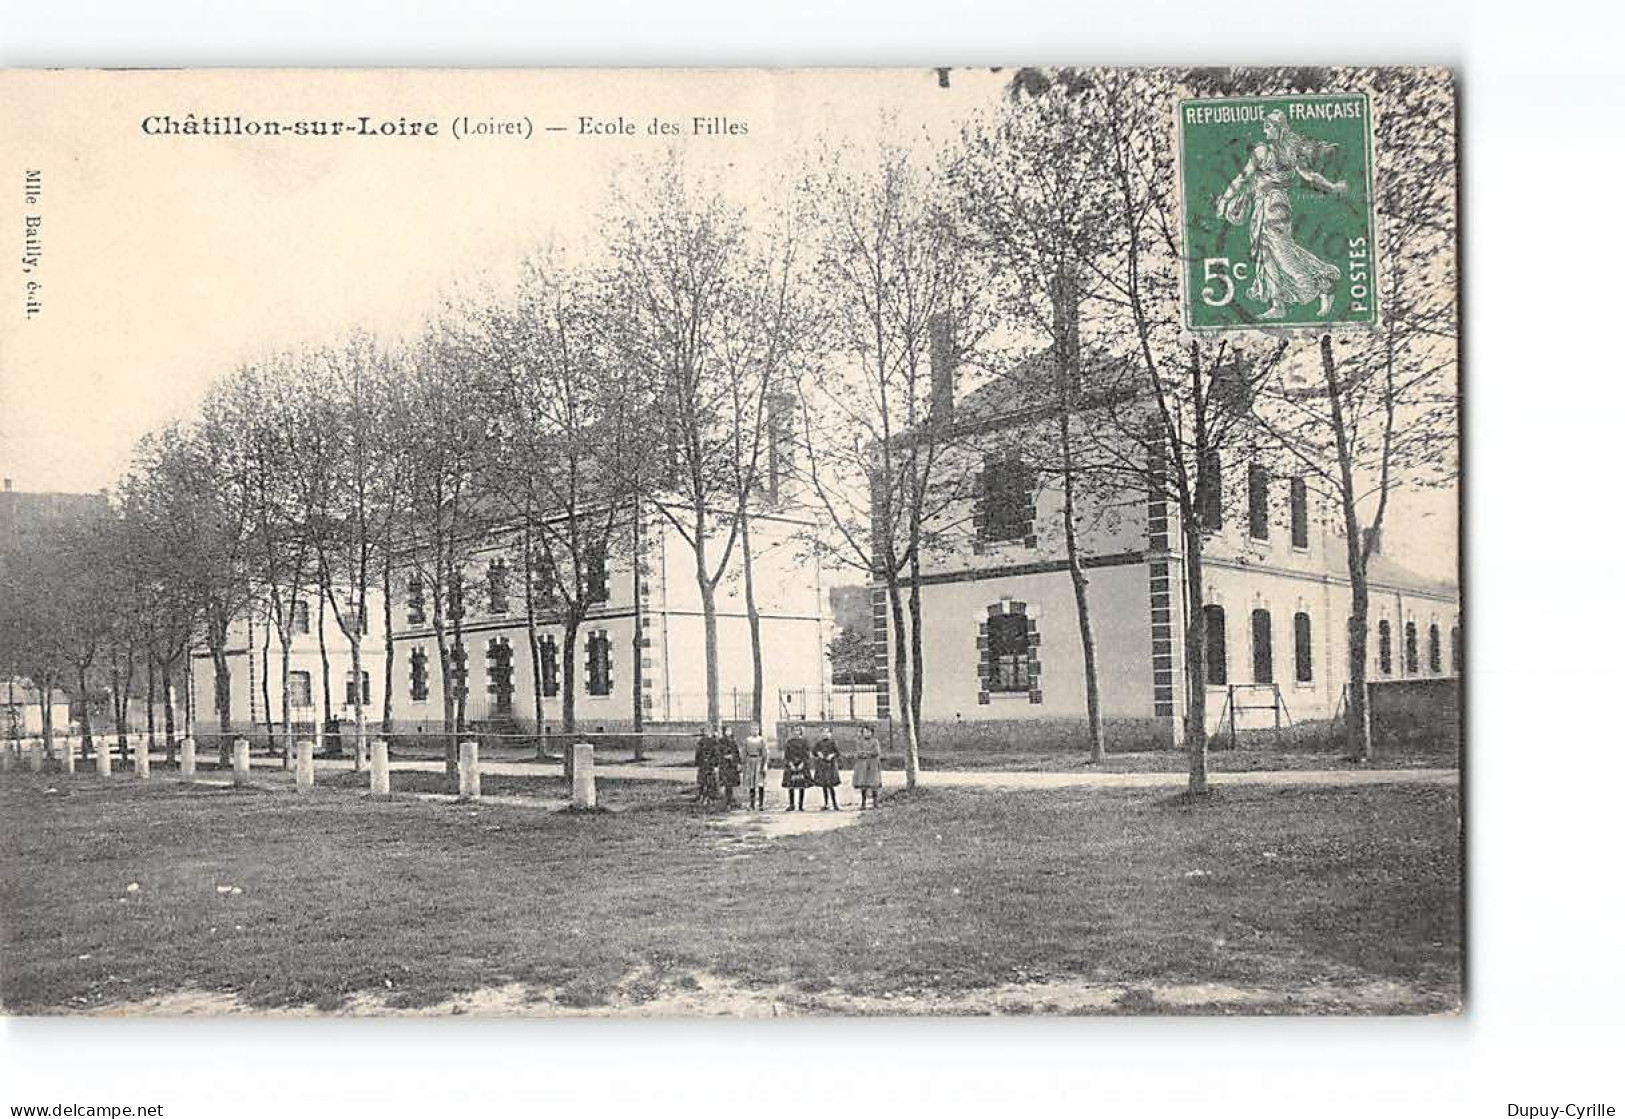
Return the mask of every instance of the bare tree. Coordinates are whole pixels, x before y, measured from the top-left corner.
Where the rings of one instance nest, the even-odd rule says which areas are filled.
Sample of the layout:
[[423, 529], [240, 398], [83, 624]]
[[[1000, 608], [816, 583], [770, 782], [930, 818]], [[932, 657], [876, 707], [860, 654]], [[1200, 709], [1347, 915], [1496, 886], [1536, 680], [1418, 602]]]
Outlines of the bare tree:
[[920, 577], [923, 553], [952, 533], [954, 512], [963, 510], [974, 479], [945, 453], [953, 440], [950, 372], [968, 359], [986, 333], [984, 294], [969, 247], [934, 173], [900, 149], [887, 149], [867, 165], [848, 151], [826, 151], [804, 186], [818, 238], [817, 286], [827, 317], [827, 370], [800, 380], [804, 435], [802, 473], [828, 524], [813, 541], [816, 551], [866, 573], [885, 588], [891, 619], [890, 676], [905, 735], [907, 782], [911, 788], [918, 780], [924, 671]]

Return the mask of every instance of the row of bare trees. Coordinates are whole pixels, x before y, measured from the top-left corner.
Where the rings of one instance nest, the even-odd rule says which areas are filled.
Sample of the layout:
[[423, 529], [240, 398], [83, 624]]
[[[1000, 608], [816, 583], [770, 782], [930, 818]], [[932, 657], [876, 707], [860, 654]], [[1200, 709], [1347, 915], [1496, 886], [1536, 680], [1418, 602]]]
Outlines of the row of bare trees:
[[[386, 344], [359, 332], [335, 344], [246, 364], [218, 382], [195, 415], [144, 439], [99, 538], [117, 577], [87, 577], [78, 596], [60, 595], [7, 640], [41, 661], [21, 671], [87, 684], [96, 664], [123, 696], [138, 661], [169, 679], [194, 638], [214, 661], [214, 714], [224, 736], [231, 724], [231, 625], [258, 617], [263, 691], [273, 638], [280, 652], [282, 740], [292, 734], [287, 669], [296, 616], [311, 596], [344, 636], [352, 678], [360, 680], [368, 601], [382, 597], [387, 658], [393, 606], [410, 583], [435, 634], [447, 727], [463, 727], [462, 578], [477, 549], [507, 539], [539, 680], [539, 625], [564, 627], [562, 725], [573, 728], [575, 639], [595, 604], [605, 557], [634, 557], [657, 524], [686, 545], [704, 617], [707, 717], [720, 719], [717, 597], [724, 584], [743, 588], [760, 721], [764, 656], [749, 511], [785, 502], [793, 478], [811, 555], [884, 588], [889, 616], [886, 670], [912, 785], [918, 773], [926, 667], [921, 569], [964, 534], [988, 437], [953, 411], [954, 379], [1009, 377], [1031, 414], [1019, 451], [1041, 487], [1059, 491], [1088, 710], [1082, 749], [1105, 754], [1086, 562], [1100, 527], [1137, 502], [1165, 500], [1177, 525], [1188, 629], [1183, 641], [1192, 791], [1206, 789], [1203, 555], [1222, 457], [1241, 448], [1309, 479], [1340, 517], [1354, 592], [1352, 751], [1370, 752], [1363, 684], [1367, 563], [1396, 489], [1450, 476], [1454, 461], [1454, 122], [1446, 77], [1426, 71], [1017, 71], [1004, 104], [943, 149], [825, 147], [781, 196], [748, 199], [675, 159], [637, 169], [610, 201], [590, 252], [532, 251], [509, 288], [459, 294], [418, 338]], [[1246, 336], [1194, 341], [1180, 326], [1178, 221], [1170, 120], [1176, 95], [1371, 88], [1383, 104], [1377, 146], [1384, 327], [1361, 336]], [[356, 686], [352, 715], [364, 739], [366, 706]], [[383, 719], [392, 718], [392, 671], [385, 665]]]

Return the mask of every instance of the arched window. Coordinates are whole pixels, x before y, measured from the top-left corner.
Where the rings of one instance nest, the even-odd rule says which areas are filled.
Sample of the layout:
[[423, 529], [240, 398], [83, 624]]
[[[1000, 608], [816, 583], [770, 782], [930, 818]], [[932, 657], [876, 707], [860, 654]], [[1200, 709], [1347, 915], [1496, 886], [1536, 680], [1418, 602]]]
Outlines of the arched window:
[[1440, 631], [1438, 625], [1436, 623], [1428, 625], [1428, 669], [1430, 674], [1437, 675], [1442, 673], [1442, 657]]
[[1417, 630], [1414, 621], [1407, 621], [1404, 630], [1404, 671], [1406, 676], [1416, 676], [1419, 672]]
[[1380, 620], [1377, 628], [1378, 644], [1377, 657], [1379, 674], [1391, 676], [1393, 669], [1391, 625], [1387, 619]]
[[464, 615], [463, 577], [460, 570], [449, 572], [447, 588], [447, 616], [453, 620], [461, 619]]
[[1249, 535], [1255, 540], [1268, 540], [1269, 534], [1268, 474], [1264, 466], [1256, 462], [1250, 464], [1248, 470], [1248, 489]]
[[1311, 682], [1313, 678], [1311, 618], [1308, 613], [1299, 611], [1294, 616], [1294, 665], [1296, 682], [1303, 683]]
[[1208, 685], [1224, 685], [1228, 683], [1228, 670], [1224, 607], [1214, 604], [1208, 604], [1203, 607], [1205, 630], [1206, 681]]
[[1271, 640], [1271, 617], [1268, 610], [1260, 608], [1252, 611], [1251, 619], [1253, 664], [1253, 679], [1255, 683], [1273, 683], [1273, 656]]
[[1308, 549], [1308, 520], [1306, 483], [1302, 477], [1293, 477], [1290, 482], [1290, 503], [1291, 543], [1294, 548]]
[[987, 683], [988, 690], [994, 692], [1027, 692], [1031, 686], [1029, 673], [1031, 652], [1028, 630], [1028, 619], [1024, 613], [1006, 613], [990, 618], [988, 625], [988, 638], [991, 657]]
[[311, 672], [302, 670], [291, 670], [289, 674], [289, 707], [297, 709], [306, 709], [312, 707], [312, 695]]

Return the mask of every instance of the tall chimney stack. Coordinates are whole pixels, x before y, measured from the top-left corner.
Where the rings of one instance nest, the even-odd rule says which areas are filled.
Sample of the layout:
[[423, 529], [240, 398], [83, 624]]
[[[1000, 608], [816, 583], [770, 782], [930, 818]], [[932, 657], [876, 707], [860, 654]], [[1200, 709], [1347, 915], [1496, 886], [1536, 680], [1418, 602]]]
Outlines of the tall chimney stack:
[[947, 314], [940, 312], [932, 316], [929, 324], [930, 346], [929, 356], [931, 379], [931, 417], [934, 422], [951, 423], [953, 416], [956, 369], [957, 364], [951, 320]]

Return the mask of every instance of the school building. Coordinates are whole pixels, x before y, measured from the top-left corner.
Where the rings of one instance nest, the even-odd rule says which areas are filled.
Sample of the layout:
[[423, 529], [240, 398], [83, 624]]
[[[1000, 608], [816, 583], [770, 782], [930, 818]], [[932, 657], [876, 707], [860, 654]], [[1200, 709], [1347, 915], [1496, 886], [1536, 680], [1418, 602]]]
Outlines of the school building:
[[[932, 749], [1060, 746], [1080, 740], [1086, 720], [1082, 643], [1065, 545], [1061, 481], [1052, 463], [1035, 462], [1033, 448], [1053, 447], [1054, 369], [1045, 355], [951, 404], [952, 370], [937, 371], [939, 406], [951, 407], [952, 468], [975, 473], [974, 491], [939, 517], [936, 546], [927, 550], [920, 577], [925, 665], [921, 733]], [[1239, 449], [1217, 462], [1221, 485], [1205, 508], [1203, 631], [1207, 645], [1207, 721], [1210, 734], [1230, 725], [1245, 729], [1334, 718], [1342, 710], [1349, 673], [1349, 584], [1341, 522], [1302, 477], [1276, 475]], [[1086, 576], [1107, 749], [1125, 750], [1178, 745], [1185, 715], [1185, 549], [1176, 508], [1141, 485], [1139, 491], [1089, 492], [1078, 503], [1077, 528]], [[1371, 598], [1368, 672], [1373, 681], [1451, 677], [1459, 673], [1462, 653], [1459, 602], [1455, 585], [1415, 575], [1379, 552], [1368, 564]], [[890, 608], [884, 586], [872, 588], [881, 713], [889, 713]], [[1122, 412], [1121, 393], [1079, 408], [1074, 427], [1079, 432], [1101, 431], [1107, 407]]]

